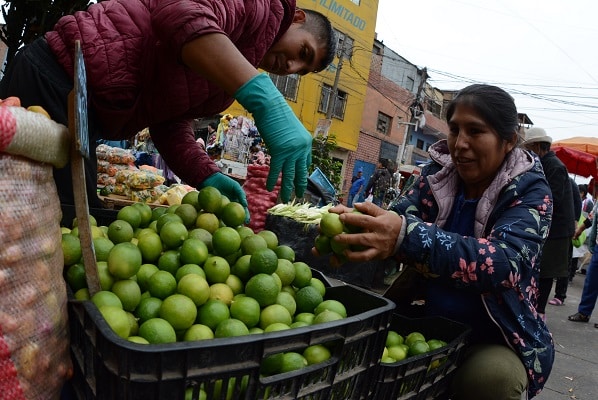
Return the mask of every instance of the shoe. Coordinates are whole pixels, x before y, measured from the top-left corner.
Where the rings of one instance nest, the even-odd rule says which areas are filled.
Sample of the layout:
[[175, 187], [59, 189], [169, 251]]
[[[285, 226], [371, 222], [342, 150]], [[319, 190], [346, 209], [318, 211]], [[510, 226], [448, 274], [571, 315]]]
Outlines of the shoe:
[[560, 299], [555, 297], [549, 301], [549, 304], [553, 305], [560, 306], [564, 304], [564, 301]]
[[598, 323], [595, 323], [594, 326], [596, 328], [598, 328]]
[[590, 317], [585, 315], [578, 312], [574, 314], [569, 316], [568, 319], [569, 321], [578, 322], [583, 322], [587, 323], [589, 321]]

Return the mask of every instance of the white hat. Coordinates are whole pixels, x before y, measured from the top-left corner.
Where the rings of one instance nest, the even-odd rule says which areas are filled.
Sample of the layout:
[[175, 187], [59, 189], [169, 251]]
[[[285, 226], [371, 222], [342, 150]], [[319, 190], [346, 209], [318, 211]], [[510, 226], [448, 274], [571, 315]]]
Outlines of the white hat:
[[552, 137], [548, 136], [545, 130], [537, 127], [533, 127], [525, 131], [524, 144], [529, 144], [533, 143], [540, 142], [552, 143]]

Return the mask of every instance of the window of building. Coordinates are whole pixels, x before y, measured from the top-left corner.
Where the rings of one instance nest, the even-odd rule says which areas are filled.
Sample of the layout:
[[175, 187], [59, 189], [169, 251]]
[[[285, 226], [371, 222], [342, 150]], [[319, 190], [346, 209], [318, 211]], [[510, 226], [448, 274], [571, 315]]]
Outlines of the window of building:
[[[332, 117], [343, 120], [348, 96], [349, 95], [345, 92], [337, 89], [336, 97], [333, 104], [332, 113]], [[323, 84], [319, 106], [318, 111], [323, 113], [327, 113], [329, 101], [330, 101], [332, 90], [332, 86], [325, 84]]]
[[391, 126], [392, 118], [388, 115], [384, 113], [380, 112], [378, 112], [377, 127], [377, 131], [386, 135], [389, 135], [391, 130]]
[[354, 44], [354, 40], [350, 37], [343, 33], [335, 29], [335, 33], [337, 38], [337, 54], [341, 55], [346, 59], [351, 59], [353, 51]]
[[355, 4], [360, 5], [360, 0], [350, 0]]
[[300, 76], [298, 74], [294, 74], [282, 76], [270, 73], [269, 75], [274, 84], [277, 88], [283, 95], [287, 99], [293, 101], [297, 101], [297, 96]]
[[406, 80], [407, 80], [405, 88], [410, 91], [413, 92], [415, 85], [415, 81], [413, 78], [409, 77], [407, 77]]
[[427, 104], [427, 107], [429, 111], [439, 118], [441, 117], [441, 105], [435, 101], [429, 100]]
[[421, 139], [417, 139], [416, 146], [418, 149], [422, 149], [423, 151], [424, 147], [424, 141]]

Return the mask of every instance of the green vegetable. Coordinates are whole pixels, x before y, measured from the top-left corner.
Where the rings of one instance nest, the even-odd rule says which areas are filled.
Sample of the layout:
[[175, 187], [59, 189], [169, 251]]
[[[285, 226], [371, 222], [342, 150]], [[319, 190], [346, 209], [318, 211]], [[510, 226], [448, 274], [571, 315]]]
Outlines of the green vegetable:
[[309, 203], [295, 203], [294, 201], [290, 203], [281, 203], [269, 208], [268, 213], [275, 215], [287, 217], [299, 222], [307, 224], [319, 224], [321, 218], [323, 214], [328, 213], [328, 211], [333, 205], [331, 204], [321, 207], [314, 206]]

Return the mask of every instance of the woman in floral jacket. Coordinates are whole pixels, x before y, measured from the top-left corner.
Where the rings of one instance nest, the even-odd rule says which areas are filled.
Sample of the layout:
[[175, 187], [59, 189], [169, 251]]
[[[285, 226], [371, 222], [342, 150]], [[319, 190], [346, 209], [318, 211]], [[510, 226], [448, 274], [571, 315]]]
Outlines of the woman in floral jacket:
[[432, 161], [389, 212], [366, 202], [354, 205], [362, 214], [351, 213], [349, 208], [338, 205], [329, 211], [339, 213], [343, 222], [365, 228], [363, 233], [337, 235], [337, 240], [346, 244], [367, 246], [366, 250], [345, 252], [350, 261], [360, 261], [396, 255], [406, 267], [386, 295], [398, 303], [409, 298], [416, 288], [420, 289], [419, 298], [426, 300], [426, 314], [440, 315], [466, 323], [472, 327], [471, 346], [453, 381], [453, 399], [519, 399], [534, 396], [540, 392], [550, 373], [554, 358], [554, 347], [551, 335], [536, 311], [537, 285], [541, 250], [551, 224], [552, 206], [551, 192], [538, 160], [517, 145], [517, 111], [512, 97], [498, 87], [484, 85], [472, 85], [459, 92], [448, 108], [447, 119], [450, 130], [448, 138], [433, 145], [429, 151]]

